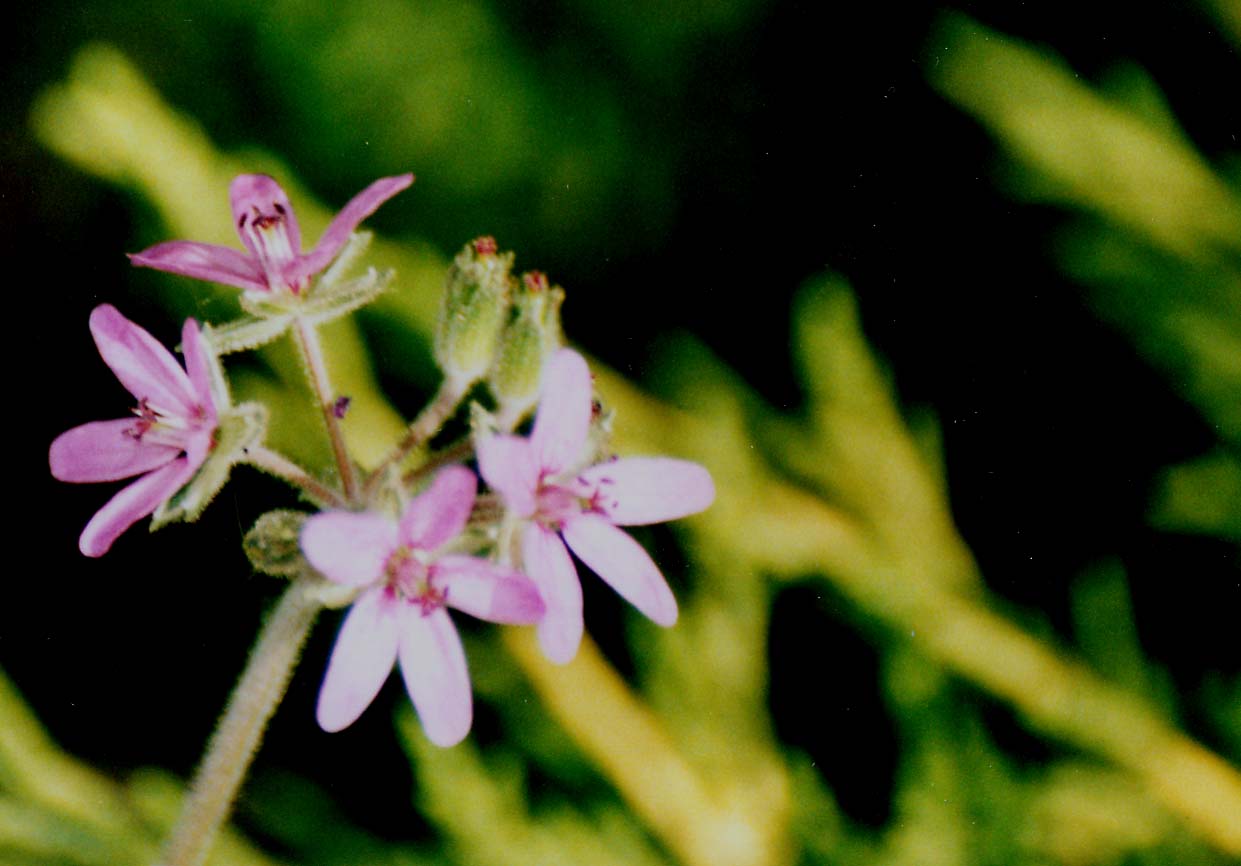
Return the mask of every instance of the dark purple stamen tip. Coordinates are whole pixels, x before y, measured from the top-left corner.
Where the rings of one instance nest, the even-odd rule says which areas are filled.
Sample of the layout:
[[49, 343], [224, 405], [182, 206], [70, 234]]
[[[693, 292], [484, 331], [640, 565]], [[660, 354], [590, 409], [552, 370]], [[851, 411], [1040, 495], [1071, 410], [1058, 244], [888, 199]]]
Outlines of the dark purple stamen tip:
[[347, 396], [342, 396], [337, 399], [333, 405], [333, 414], [338, 419], [343, 419], [348, 411], [351, 402], [351, 398]]

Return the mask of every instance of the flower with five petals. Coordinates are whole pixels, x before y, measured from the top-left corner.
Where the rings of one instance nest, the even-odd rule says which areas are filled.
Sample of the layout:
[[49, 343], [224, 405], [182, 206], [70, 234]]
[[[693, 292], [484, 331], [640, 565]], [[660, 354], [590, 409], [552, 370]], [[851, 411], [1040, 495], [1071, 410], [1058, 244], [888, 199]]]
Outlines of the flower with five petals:
[[320, 726], [333, 733], [350, 725], [370, 704], [398, 661], [407, 690], [430, 740], [440, 746], [453, 746], [467, 735], [472, 721], [472, 698], [463, 646], [445, 607], [450, 606], [482, 619], [500, 623], [532, 624], [544, 614], [538, 590], [525, 576], [477, 557], [446, 552], [444, 548], [464, 530], [474, 504], [477, 482], [470, 470], [457, 466], [441, 469], [428, 489], [409, 502], [398, 522], [380, 514], [328, 511], [309, 518], [301, 533], [302, 550], [310, 564], [334, 583], [362, 589], [341, 627], [318, 699], [317, 716]]
[[302, 254], [300, 230], [288, 197], [276, 181], [267, 175], [249, 174], [236, 177], [230, 186], [230, 199], [235, 225], [248, 254], [232, 248], [189, 241], [164, 242], [129, 257], [136, 265], [234, 286], [250, 292], [286, 292], [296, 295], [306, 287], [311, 277], [325, 269], [340, 252], [354, 229], [388, 199], [413, 183], [413, 174], [380, 178], [353, 198], [334, 218], [315, 247]]
[[147, 332], [124, 317], [112, 305], [100, 305], [90, 315], [90, 329], [103, 360], [138, 402], [132, 418], [93, 422], [73, 428], [57, 437], [50, 446], [49, 459], [52, 476], [67, 482], [106, 482], [142, 475], [118, 493], [93, 516], [80, 537], [79, 547], [86, 556], [101, 557], [121, 533], [164, 503], [192, 479], [212, 451], [223, 405], [212, 387], [211, 359], [195, 320], [187, 319], [181, 333], [186, 366], [183, 370], [170, 352]]
[[542, 392], [533, 429], [529, 438], [506, 435], [483, 436], [477, 447], [481, 477], [503, 497], [510, 512], [522, 522], [521, 546], [523, 569], [539, 588], [547, 610], [537, 629], [543, 653], [555, 663], [567, 663], [575, 656], [583, 631], [581, 587], [568, 548], [649, 619], [664, 627], [676, 623], [677, 604], [662, 574], [645, 550], [618, 526], [658, 523], [690, 515], [706, 509], [714, 499], [714, 485], [706, 468], [688, 461], [661, 457], [636, 457], [611, 460], [580, 468], [592, 415], [591, 376], [582, 356], [564, 348], [551, 357], [543, 376]]

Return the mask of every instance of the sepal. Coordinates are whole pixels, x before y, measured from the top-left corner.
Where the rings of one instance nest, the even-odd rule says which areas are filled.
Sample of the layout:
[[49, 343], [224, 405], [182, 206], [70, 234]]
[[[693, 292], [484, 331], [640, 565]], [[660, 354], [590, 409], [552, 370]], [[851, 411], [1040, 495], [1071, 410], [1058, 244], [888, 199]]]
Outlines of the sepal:
[[494, 238], [482, 237], [468, 243], [456, 257], [448, 273], [434, 338], [434, 357], [447, 378], [457, 383], [462, 392], [483, 377], [492, 366], [502, 329], [508, 320], [513, 289], [511, 272], [514, 256], [512, 252], [499, 253]]
[[239, 319], [220, 326], [204, 326], [204, 336], [214, 352], [218, 355], [256, 349], [282, 336], [292, 321], [292, 317], [286, 315], [267, 318], [252, 317]]
[[503, 331], [495, 362], [488, 375], [488, 385], [498, 401], [500, 426], [507, 431], [513, 429], [536, 406], [539, 396], [543, 369], [548, 359], [564, 343], [560, 320], [560, 308], [564, 299], [563, 288], [550, 286], [545, 275], [540, 272], [531, 272], [523, 275], [513, 302], [514, 315]]
[[212, 451], [192, 479], [174, 495], [155, 510], [151, 525], [152, 532], [174, 521], [194, 522], [226, 482], [233, 465], [242, 460], [246, 449], [260, 443], [266, 432], [268, 413], [264, 406], [254, 403], [245, 403], [229, 410], [220, 416]]
[[302, 553], [300, 545], [300, 532], [309, 514], [291, 509], [277, 509], [261, 515], [243, 539], [243, 548], [255, 571], [274, 576], [293, 578], [312, 570]]

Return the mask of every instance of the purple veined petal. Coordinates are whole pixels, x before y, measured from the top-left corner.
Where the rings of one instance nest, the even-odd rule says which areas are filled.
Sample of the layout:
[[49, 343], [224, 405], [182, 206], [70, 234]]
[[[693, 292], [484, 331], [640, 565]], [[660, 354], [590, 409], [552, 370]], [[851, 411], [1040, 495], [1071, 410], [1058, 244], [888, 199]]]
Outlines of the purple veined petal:
[[187, 372], [199, 406], [205, 413], [203, 420], [213, 424], [219, 419], [211, 384], [210, 360], [207, 354], [208, 350], [197, 323], [192, 319], [187, 319], [183, 325], [182, 336], [182, 349], [185, 359]]
[[170, 352], [147, 332], [127, 319], [110, 305], [104, 304], [95, 308], [90, 315], [90, 328], [102, 358], [125, 388], [139, 401], [146, 400], [153, 408], [185, 418], [192, 417], [196, 401], [194, 390], [187, 375]]
[[577, 556], [637, 609], [654, 622], [665, 627], [675, 624], [678, 617], [677, 603], [663, 576], [645, 549], [625, 532], [598, 515], [583, 514], [566, 522], [562, 530], [565, 541]]
[[522, 541], [524, 570], [537, 587], [544, 602], [545, 612], [538, 625], [539, 642], [545, 656], [555, 664], [567, 664], [576, 654], [583, 634], [582, 593], [576, 569], [559, 535], [531, 522], [524, 530]]
[[527, 625], [538, 622], [546, 609], [535, 584], [523, 574], [480, 558], [462, 555], [441, 556], [431, 567], [433, 576], [437, 578], [437, 584], [446, 591], [446, 604], [478, 618], [498, 623]]
[[163, 502], [168, 499], [190, 480], [197, 468], [192, 466], [183, 458], [179, 458], [145, 475], [122, 489], [93, 516], [80, 536], [79, 547], [85, 556], [98, 557], [106, 553], [117, 537], [140, 519], [149, 515]]
[[399, 608], [403, 605], [381, 588], [374, 588], [364, 593], [356, 600], [345, 619], [335, 643], [318, 699], [316, 714], [318, 723], [325, 731], [336, 732], [351, 725], [371, 703], [388, 677], [396, 660], [399, 637]]
[[155, 470], [175, 460], [182, 452], [178, 447], [139, 440], [133, 434], [137, 420], [130, 418], [87, 423], [73, 428], [57, 437], [49, 448], [49, 462], [52, 475], [60, 481], [80, 483], [114, 481]]
[[274, 274], [282, 273], [301, 253], [300, 231], [293, 209], [283, 188], [270, 176], [262, 174], [243, 174], [235, 178], [230, 185], [230, 202], [235, 226], [245, 246], [259, 262], [268, 277], [269, 286]]
[[373, 513], [357, 513], [341, 511], [328, 511], [310, 517], [303, 527], [300, 538], [302, 550], [310, 564], [333, 582], [350, 586], [362, 586], [372, 583], [381, 576], [388, 559], [398, 545], [396, 524], [384, 516]]
[[529, 517], [535, 510], [535, 495], [539, 482], [539, 470], [529, 439], [506, 435], [494, 435], [480, 438], [476, 446], [480, 474], [490, 487], [501, 494], [508, 508], [521, 517]]
[[298, 275], [303, 277], [322, 271], [334, 259], [357, 226], [386, 201], [413, 183], [414, 175], [408, 174], [382, 178], [374, 182], [348, 202], [345, 206], [333, 219], [313, 250], [301, 257], [297, 265]]
[[477, 480], [473, 472], [462, 466], [449, 466], [437, 473], [430, 486], [407, 505], [400, 522], [399, 539], [403, 543], [422, 550], [434, 550], [464, 531], [473, 507], [477, 488]]
[[400, 633], [398, 655], [404, 682], [428, 738], [436, 745], [446, 747], [456, 745], [467, 735], [472, 723], [472, 697], [464, 650], [459, 636], [446, 610], [439, 607], [424, 615], [418, 606], [405, 604], [400, 608]]
[[659, 457], [635, 457], [601, 463], [582, 472], [576, 478], [593, 493], [592, 506], [603, 513], [611, 522], [621, 525], [641, 525], [675, 520], [704, 510], [713, 502], [715, 493], [713, 481], [708, 471], [699, 464], [679, 459]]
[[590, 372], [583, 357], [571, 349], [561, 349], [549, 360], [543, 374], [542, 392], [535, 422], [530, 439], [540, 469], [546, 474], [555, 474], [572, 465], [580, 456], [586, 441], [591, 415], [592, 389]]
[[139, 253], [128, 255], [134, 265], [232, 286], [249, 291], [268, 291], [268, 285], [262, 270], [254, 259], [239, 251], [228, 247], [188, 241], [173, 241], [159, 244]]

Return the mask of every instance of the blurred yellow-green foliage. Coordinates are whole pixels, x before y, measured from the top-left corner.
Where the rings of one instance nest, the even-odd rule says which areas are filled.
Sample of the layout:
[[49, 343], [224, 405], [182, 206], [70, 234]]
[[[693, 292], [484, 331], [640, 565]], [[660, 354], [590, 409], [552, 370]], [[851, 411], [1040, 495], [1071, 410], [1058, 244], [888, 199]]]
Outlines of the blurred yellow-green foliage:
[[[1240, 14], [1230, 3], [995, 11], [956, 6], [901, 16], [752, 0], [699, 4], [563, 2], [186, 2], [164, 6], [55, 2], [20, 14], [4, 99], [13, 367], [23, 449], [9, 491], [35, 491], [34, 566], [11, 565], [0, 637], [0, 852], [0, 865], [150, 863], [176, 811], [180, 790], [276, 587], [248, 572], [239, 539], [261, 510], [291, 501], [277, 485], [243, 472], [198, 525], [129, 537], [101, 563], [80, 560], [73, 539], [103, 493], [54, 485], [35, 458], [59, 430], [116, 409], [119, 397], [86, 340], [86, 311], [111, 301], [170, 341], [184, 314], [223, 322], [235, 312], [234, 291], [127, 268], [120, 253], [167, 237], [233, 244], [226, 185], [240, 171], [270, 171], [287, 187], [310, 239], [345, 199], [377, 175], [414, 170], [419, 182], [374, 217], [373, 262], [397, 269], [397, 289], [325, 335], [333, 375], [353, 400], [345, 428], [359, 462], [375, 462], [437, 384], [427, 342], [448, 255], [470, 236], [487, 232], [566, 286], [567, 333], [597, 359], [598, 391], [616, 412], [617, 450], [691, 457], [711, 468], [719, 498], [706, 514], [643, 534], [683, 605], [677, 627], [658, 630], [597, 586], [586, 588], [590, 641], [565, 669], [544, 663], [524, 630], [467, 630], [479, 714], [471, 739], [450, 751], [427, 744], [396, 683], [348, 733], [317, 731], [311, 708], [335, 621], [325, 615], [211, 864], [767, 866], [782, 864], [1221, 864], [1241, 861], [1241, 571], [1241, 201], [1237, 157]], [[279, 344], [229, 366], [235, 389], [275, 407], [272, 444], [315, 466], [329, 461], [293, 352]]]

